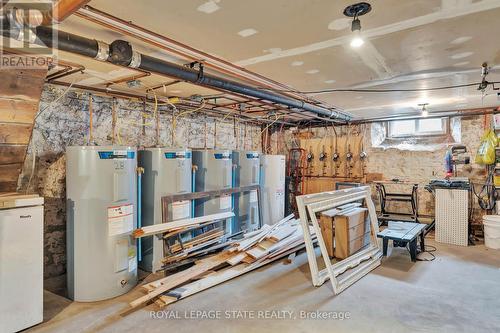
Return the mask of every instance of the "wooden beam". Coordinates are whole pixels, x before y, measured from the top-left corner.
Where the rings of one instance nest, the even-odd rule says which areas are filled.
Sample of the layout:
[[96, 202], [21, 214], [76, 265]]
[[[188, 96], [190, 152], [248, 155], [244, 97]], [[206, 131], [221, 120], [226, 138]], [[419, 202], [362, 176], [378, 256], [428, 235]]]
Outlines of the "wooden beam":
[[59, 23], [61, 22], [74, 13], [79, 9], [88, 3], [91, 0], [59, 0], [54, 6], [54, 14], [53, 16], [55, 21]]

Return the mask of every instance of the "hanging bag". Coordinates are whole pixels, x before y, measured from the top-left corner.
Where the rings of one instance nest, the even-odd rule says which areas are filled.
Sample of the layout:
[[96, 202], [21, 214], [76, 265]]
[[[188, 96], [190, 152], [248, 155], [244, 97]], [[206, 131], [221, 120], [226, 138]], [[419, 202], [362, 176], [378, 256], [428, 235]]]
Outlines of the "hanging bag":
[[475, 163], [480, 164], [487, 165], [494, 164], [496, 155], [495, 153], [495, 149], [497, 145], [497, 138], [494, 132], [490, 129], [486, 130], [481, 139], [481, 142], [476, 155], [475, 159]]

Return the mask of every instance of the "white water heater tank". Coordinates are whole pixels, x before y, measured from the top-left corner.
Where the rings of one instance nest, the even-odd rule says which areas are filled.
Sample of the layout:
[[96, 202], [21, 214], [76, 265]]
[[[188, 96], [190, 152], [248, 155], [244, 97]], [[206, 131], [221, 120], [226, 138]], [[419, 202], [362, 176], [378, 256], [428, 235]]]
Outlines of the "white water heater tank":
[[135, 148], [120, 146], [73, 146], [66, 149], [67, 229], [67, 273], [69, 297], [75, 301], [88, 302], [108, 299], [126, 293], [137, 284], [137, 273], [136, 240], [131, 237], [131, 233], [136, 227], [136, 201], [137, 191], [136, 187], [137, 155]]
[[[138, 152], [139, 156], [139, 166], [144, 167], [144, 173], [142, 176], [142, 189], [141, 194], [142, 226], [147, 226], [162, 223], [162, 205], [161, 201], [163, 196], [175, 194], [188, 193], [192, 192], [192, 154], [190, 149], [160, 148], [147, 148]], [[141, 259], [139, 265], [141, 269], [152, 272], [156, 272], [162, 269], [163, 264], [162, 260], [164, 257], [163, 240], [156, 236], [143, 237], [140, 243], [142, 248]], [[168, 205], [168, 214], [167, 221], [172, 221], [191, 217], [191, 202], [187, 200], [185, 201], [179, 201], [172, 204]]]
[[285, 155], [261, 155], [261, 171], [262, 213], [263, 223], [271, 225], [274, 224], [284, 218], [285, 202]]

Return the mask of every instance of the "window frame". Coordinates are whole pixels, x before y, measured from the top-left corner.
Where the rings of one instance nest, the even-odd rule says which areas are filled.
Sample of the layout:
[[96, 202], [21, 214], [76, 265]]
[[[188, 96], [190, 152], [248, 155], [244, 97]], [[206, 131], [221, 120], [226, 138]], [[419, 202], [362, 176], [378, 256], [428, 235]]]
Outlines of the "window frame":
[[411, 120], [409, 119], [391, 120], [386, 122], [386, 137], [392, 139], [406, 138], [415, 137], [421, 138], [426, 137], [440, 137], [445, 136], [449, 134], [450, 125], [449, 122], [450, 122], [449, 117], [441, 117], [442, 125], [443, 130], [438, 132], [439, 131], [430, 131], [426, 132], [424, 131], [420, 131], [420, 121], [427, 119], [440, 119], [438, 118], [427, 118], [411, 119], [413, 121], [415, 122], [415, 132], [410, 134], [391, 135], [391, 125], [395, 122], [407, 120]]

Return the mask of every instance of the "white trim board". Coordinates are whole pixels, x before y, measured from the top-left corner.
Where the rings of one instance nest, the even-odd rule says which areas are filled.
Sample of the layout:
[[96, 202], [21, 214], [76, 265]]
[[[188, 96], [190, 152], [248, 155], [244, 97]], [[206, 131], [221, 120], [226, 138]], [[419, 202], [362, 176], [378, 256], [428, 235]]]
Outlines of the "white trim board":
[[[296, 197], [300, 219], [302, 226], [312, 280], [313, 286], [320, 286], [328, 279], [330, 279], [335, 294], [340, 293], [370, 271], [380, 265], [380, 260], [382, 255], [376, 235], [379, 230], [378, 221], [374, 204], [371, 199], [370, 188], [367, 186], [300, 196]], [[364, 200], [367, 207], [371, 225], [370, 236], [370, 245], [365, 249], [339, 262], [332, 265], [325, 243], [323, 239], [318, 221], [316, 217], [316, 213], [331, 209], [339, 206], [358, 201]], [[309, 228], [310, 222], [315, 232], [317, 239], [326, 268], [319, 271], [316, 259], [316, 255]], [[338, 277], [349, 269], [353, 270], [346, 276]]]

